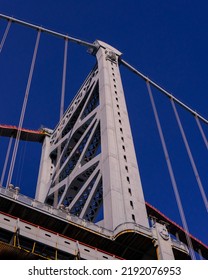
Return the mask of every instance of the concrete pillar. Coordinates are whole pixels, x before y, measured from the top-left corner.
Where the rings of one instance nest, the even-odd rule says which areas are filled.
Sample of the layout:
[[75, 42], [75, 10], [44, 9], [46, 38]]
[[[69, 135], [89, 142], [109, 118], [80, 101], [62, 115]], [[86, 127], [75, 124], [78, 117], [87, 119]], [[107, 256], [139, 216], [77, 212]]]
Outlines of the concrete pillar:
[[51, 160], [49, 155], [50, 149], [50, 137], [48, 136], [46, 136], [43, 143], [42, 150], [40, 165], [38, 179], [36, 190], [35, 199], [41, 202], [45, 202], [45, 197], [46, 199], [47, 195], [49, 188], [50, 177], [52, 164], [51, 165]]
[[99, 77], [100, 116], [101, 130], [101, 148], [102, 152], [101, 167], [103, 182], [104, 225], [103, 226], [108, 229], [113, 230], [120, 224], [127, 222], [136, 223], [146, 227], [149, 227], [142, 187], [139, 173], [131, 130], [128, 115], [123, 88], [119, 68], [119, 57], [121, 53], [112, 47], [100, 41], [97, 41], [99, 48], [96, 54], [98, 63]]
[[172, 248], [172, 243], [168, 232], [166, 226], [156, 222], [155, 225], [155, 229], [157, 238], [156, 243], [157, 241], [156, 247], [157, 245], [157, 252], [158, 260], [175, 260]]

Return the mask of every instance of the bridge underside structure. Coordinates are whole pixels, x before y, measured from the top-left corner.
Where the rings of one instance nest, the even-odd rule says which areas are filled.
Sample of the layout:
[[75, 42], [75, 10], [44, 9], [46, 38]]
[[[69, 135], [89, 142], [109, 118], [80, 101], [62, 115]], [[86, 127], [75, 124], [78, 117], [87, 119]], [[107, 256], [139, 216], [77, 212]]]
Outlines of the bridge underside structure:
[[[119, 70], [121, 52], [101, 41], [97, 41], [89, 47], [91, 54], [95, 56], [97, 61], [95, 66], [86, 79], [57, 125], [54, 130], [45, 129], [38, 131], [27, 130], [20, 127], [0, 125], [0, 135], [25, 141], [38, 142], [42, 144], [42, 151], [35, 200], [19, 193], [19, 189], [11, 185], [12, 172], [5, 188], [0, 185], [0, 259], [116, 259], [155, 260], [192, 259], [192, 250], [197, 252], [201, 258], [208, 259], [208, 247], [192, 236], [145, 201], [130, 127], [123, 88]], [[40, 37], [41, 28], [38, 28], [37, 43]]]
[[[130, 228], [128, 224], [123, 224], [119, 226], [113, 231], [108, 230], [95, 224], [79, 218], [70, 214], [64, 209], [58, 209], [22, 195], [17, 192], [13, 189], [8, 190], [4, 188], [0, 188], [0, 258], [3, 259], [101, 259], [135, 259], [154, 260], [158, 259], [158, 231], [158, 226], [166, 226], [171, 236], [169, 240], [175, 259], [181, 260], [190, 258], [187, 246], [185, 245], [186, 239], [184, 230], [179, 226], [170, 220], [152, 206], [146, 203], [147, 212], [150, 218], [153, 222], [151, 228], [145, 228], [136, 224]], [[195, 251], [198, 251], [206, 259], [208, 258], [207, 247], [198, 240], [191, 236]]]

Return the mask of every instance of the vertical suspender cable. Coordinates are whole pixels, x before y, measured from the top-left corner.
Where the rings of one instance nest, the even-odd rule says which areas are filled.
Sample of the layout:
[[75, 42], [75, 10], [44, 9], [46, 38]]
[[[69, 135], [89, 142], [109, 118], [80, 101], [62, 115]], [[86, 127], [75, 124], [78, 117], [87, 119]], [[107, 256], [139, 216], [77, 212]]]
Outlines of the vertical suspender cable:
[[[68, 40], [69, 39], [65, 38], [64, 56], [63, 68], [62, 81], [61, 101], [60, 108], [60, 122], [64, 112], [64, 105], [65, 97], [66, 79], [67, 62], [68, 46]], [[57, 151], [57, 159], [58, 163], [57, 168], [57, 172], [59, 171], [60, 165], [60, 159], [59, 161], [61, 154], [61, 145], [59, 145]], [[58, 206], [58, 190], [54, 192], [54, 197], [53, 206], [56, 207]], [[55, 183], [58, 183], [58, 178], [57, 176], [57, 182]], [[60, 141], [60, 138], [59, 139]]]
[[11, 148], [13, 137], [10, 137], [9, 143], [8, 146], [5, 160], [2, 173], [1, 177], [0, 186], [3, 186], [4, 180], [5, 175], [8, 163], [10, 153], [11, 149]]
[[60, 121], [62, 117], [64, 112], [64, 103], [65, 95], [66, 79], [66, 75], [67, 61], [68, 45], [68, 40], [66, 37], [65, 41], [64, 56], [63, 70], [62, 83], [61, 103], [60, 108]]
[[148, 81], [146, 81], [146, 83], [149, 95], [153, 110], [158, 130], [160, 138], [168, 169], [170, 176], [171, 181], [177, 204], [182, 223], [185, 230], [187, 243], [190, 250], [190, 254], [192, 259], [196, 259], [191, 240], [187, 223], [182, 204], [174, 174], [167, 147], [163, 133], [161, 125], [156, 107], [151, 89], [150, 85]]
[[15, 181], [16, 186], [20, 186], [22, 175], [22, 173], [24, 165], [26, 150], [26, 149], [28, 142], [28, 135], [27, 133], [24, 145], [23, 144], [22, 148], [19, 158], [19, 162], [17, 170], [16, 182]]
[[122, 59], [120, 59], [120, 62], [131, 71], [141, 78], [146, 81], [150, 84], [155, 88], [165, 95], [166, 96], [173, 99], [175, 103], [176, 103], [193, 115], [196, 116], [202, 121], [207, 124], [208, 124], [208, 120], [189, 107], [185, 104], [175, 97], [170, 93], [164, 89], [156, 83], [140, 72], [135, 68]]
[[193, 158], [193, 156], [188, 143], [185, 133], [176, 108], [174, 101], [171, 98], [171, 102], [174, 113], [180, 130], [185, 146], [191, 163], [193, 171], [197, 181], [202, 197], [207, 211], [208, 211], [208, 201], [202, 184], [197, 168]]
[[6, 39], [12, 22], [13, 21], [9, 20], [6, 28], [3, 36], [1, 41], [0, 48], [0, 54], [2, 50]]
[[[0, 186], [4, 185], [3, 184], [5, 175], [8, 162], [9, 158], [10, 150], [11, 150], [12, 140], [13, 139], [11, 136], [7, 150], [7, 152], [4, 164], [2, 173], [0, 182]], [[11, 26], [12, 20], [9, 20], [3, 36], [0, 44], [0, 53], [1, 53], [5, 42], [9, 31]]]
[[200, 131], [206, 147], [208, 150], [208, 142], [204, 132], [201, 125], [199, 120], [197, 116], [195, 116], [195, 119], [197, 124]]
[[37, 54], [40, 38], [41, 31], [39, 30], [37, 35], [36, 42], [33, 55], [32, 61], [29, 74], [26, 90], [21, 113], [17, 134], [14, 146], [10, 167], [6, 186], [8, 187], [8, 186], [11, 182], [12, 177], [14, 169], [15, 160], [16, 160], [17, 153], [21, 131], [24, 119], [26, 108], [29, 95], [30, 88], [33, 74], [36, 60]]

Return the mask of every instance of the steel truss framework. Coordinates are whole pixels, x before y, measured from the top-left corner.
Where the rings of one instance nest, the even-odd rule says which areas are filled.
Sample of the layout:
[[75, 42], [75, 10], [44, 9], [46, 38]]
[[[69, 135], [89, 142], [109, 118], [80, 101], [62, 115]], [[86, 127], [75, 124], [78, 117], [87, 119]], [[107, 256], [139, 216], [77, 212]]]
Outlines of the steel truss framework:
[[57, 127], [51, 137], [51, 145], [50, 156], [53, 167], [53, 171], [51, 177], [50, 188], [45, 202], [49, 204], [54, 204], [56, 194], [58, 194], [58, 204], [68, 208], [70, 213], [76, 215], [89, 221], [95, 221], [100, 209], [102, 208], [102, 193], [103, 191], [102, 178], [100, 170], [100, 158], [101, 146], [100, 123], [98, 111], [99, 103], [98, 69], [95, 67], [88, 77], [78, 94], [76, 96], [66, 112], [61, 122]]

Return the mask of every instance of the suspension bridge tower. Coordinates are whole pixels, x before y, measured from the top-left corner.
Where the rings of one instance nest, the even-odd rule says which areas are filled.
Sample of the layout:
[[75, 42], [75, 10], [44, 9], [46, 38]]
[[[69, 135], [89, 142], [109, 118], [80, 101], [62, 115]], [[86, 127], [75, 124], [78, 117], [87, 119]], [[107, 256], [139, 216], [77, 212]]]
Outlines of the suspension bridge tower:
[[43, 150], [42, 159], [48, 159], [42, 161], [37, 189], [36, 199], [42, 202], [51, 204], [56, 207], [62, 205], [68, 208], [69, 212], [94, 223], [98, 219], [100, 225], [109, 230], [113, 230], [118, 226], [125, 223], [136, 223], [148, 229], [148, 221], [145, 204], [134, 148], [133, 142], [119, 69], [118, 60], [120, 52], [104, 43], [98, 41], [94, 44], [97, 46], [96, 55], [98, 63], [84, 83], [50, 137], [46, 137]]
[[[46, 129], [38, 132], [25, 130], [21, 127], [1, 127], [1, 135], [16, 138], [19, 131], [19, 140], [42, 142], [42, 149], [36, 193], [34, 199], [24, 196], [10, 184], [0, 188], [0, 255], [2, 259], [12, 258], [21, 259], [154, 259], [190, 259], [191, 255], [186, 232], [149, 204], [145, 202], [132, 136], [119, 68], [121, 61], [121, 52], [104, 42], [98, 40], [87, 49], [96, 57], [96, 64], [80, 88], [54, 130]], [[190, 236], [194, 248], [202, 253], [204, 257], [208, 257], [207, 246]]]

